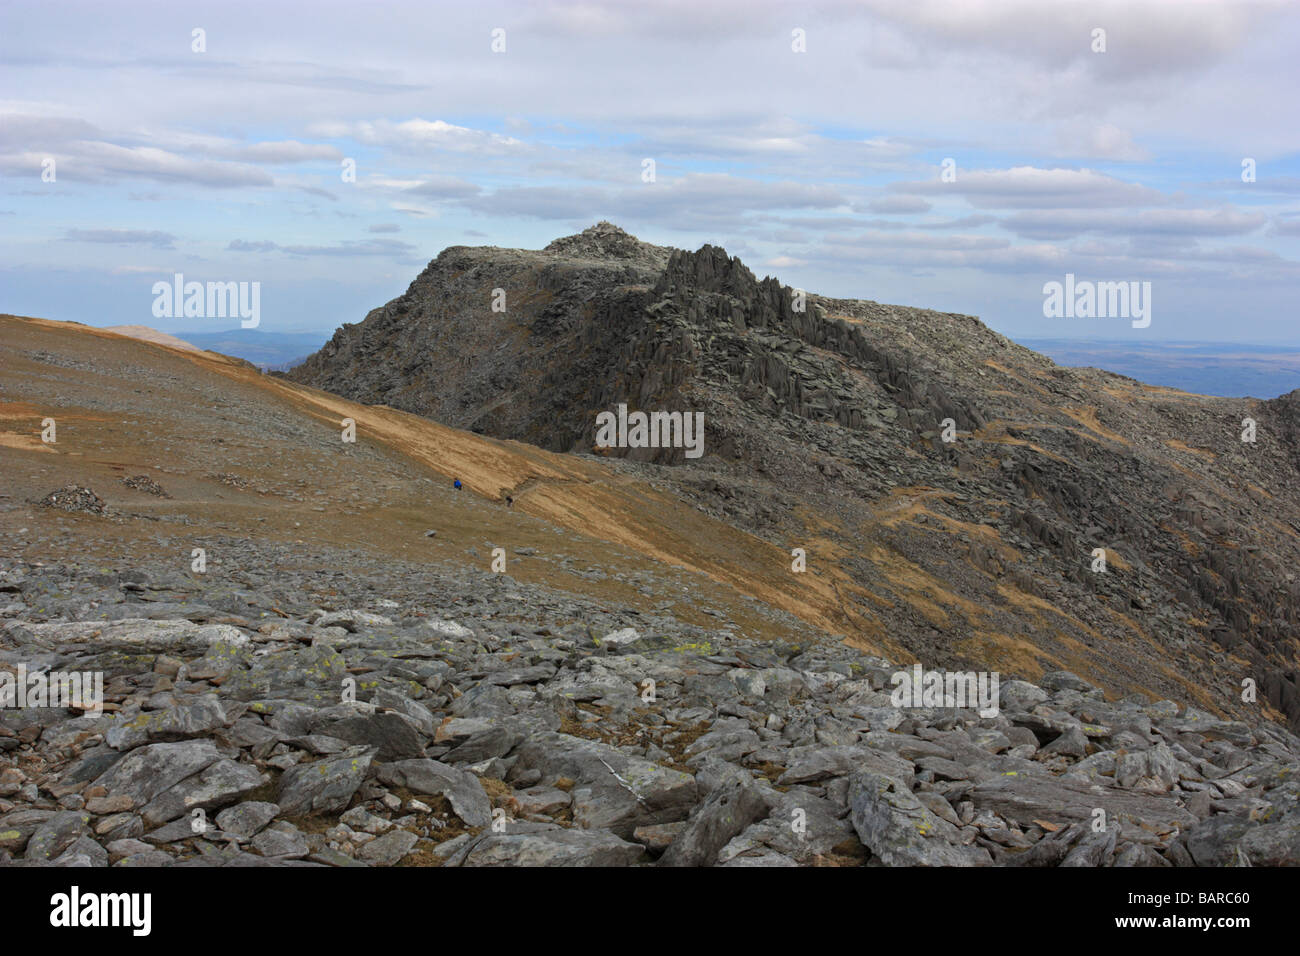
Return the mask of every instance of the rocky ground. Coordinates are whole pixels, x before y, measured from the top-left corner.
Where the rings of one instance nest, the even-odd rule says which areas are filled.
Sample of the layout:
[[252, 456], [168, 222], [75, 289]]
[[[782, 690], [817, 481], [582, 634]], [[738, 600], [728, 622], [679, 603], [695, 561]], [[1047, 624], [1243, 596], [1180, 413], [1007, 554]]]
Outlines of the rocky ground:
[[1191, 866], [1300, 864], [1300, 740], [1275, 724], [1223, 720], [1189, 706], [1137, 696], [1114, 700], [1067, 671], [1001, 684], [1000, 714], [892, 706], [892, 664], [833, 642], [786, 643], [745, 639], [723, 620], [715, 629], [683, 624], [669, 614], [620, 613], [490, 571], [367, 563], [355, 553], [305, 553], [248, 541], [226, 544], [234, 566], [274, 570], [209, 575], [146, 567], [113, 570], [9, 561], [0, 572], [0, 667], [104, 672], [106, 707], [101, 717], [54, 708], [0, 711], [0, 862], [13, 865], [726, 865]]

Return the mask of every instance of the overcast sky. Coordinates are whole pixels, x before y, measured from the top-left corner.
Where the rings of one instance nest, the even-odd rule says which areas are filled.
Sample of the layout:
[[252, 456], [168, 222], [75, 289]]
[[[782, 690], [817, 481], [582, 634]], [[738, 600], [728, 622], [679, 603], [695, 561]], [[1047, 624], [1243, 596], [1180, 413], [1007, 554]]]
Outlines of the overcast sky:
[[[141, 323], [176, 331], [219, 331], [229, 320], [157, 321], [150, 287], [159, 279], [260, 281], [264, 330], [330, 330], [395, 296], [446, 245], [534, 247], [607, 218], [647, 241], [694, 249], [710, 241], [741, 257], [754, 271], [815, 292], [972, 313], [1011, 337], [1102, 337], [1300, 344], [1296, 320], [1300, 289], [1300, 4], [1269, 3], [862, 0], [853, 4], [732, 2], [313, 3], [4, 2], [0, 15], [0, 310], [98, 324]], [[1043, 284], [1066, 276], [1152, 283], [1152, 324], [1137, 330], [1125, 319], [1044, 318]], [[1255, 182], [1242, 182], [1245, 159], [1254, 160]], [[496, 29], [504, 30], [504, 52], [492, 51]]]

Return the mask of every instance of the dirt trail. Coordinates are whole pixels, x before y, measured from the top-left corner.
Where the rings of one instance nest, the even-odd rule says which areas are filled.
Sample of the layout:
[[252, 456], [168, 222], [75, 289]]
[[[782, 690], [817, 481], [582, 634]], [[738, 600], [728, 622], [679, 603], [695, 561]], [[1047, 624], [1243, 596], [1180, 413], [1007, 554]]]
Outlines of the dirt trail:
[[[448, 478], [459, 478], [469, 489], [501, 502], [511, 489], [522, 488], [514, 503], [517, 509], [557, 525], [616, 544], [654, 560], [703, 575], [788, 612], [830, 633], [843, 633], [854, 625], [844, 614], [832, 581], [833, 572], [794, 574], [787, 552], [772, 544], [714, 520], [687, 505], [594, 462], [550, 452], [520, 443], [492, 439], [457, 430], [386, 406], [365, 406], [304, 386], [223, 362], [216, 366], [223, 374], [253, 381], [318, 418], [335, 424], [352, 417], [359, 431]], [[195, 362], [208, 362], [207, 356], [185, 353]], [[842, 588], [853, 588], [846, 575], [840, 574]]]

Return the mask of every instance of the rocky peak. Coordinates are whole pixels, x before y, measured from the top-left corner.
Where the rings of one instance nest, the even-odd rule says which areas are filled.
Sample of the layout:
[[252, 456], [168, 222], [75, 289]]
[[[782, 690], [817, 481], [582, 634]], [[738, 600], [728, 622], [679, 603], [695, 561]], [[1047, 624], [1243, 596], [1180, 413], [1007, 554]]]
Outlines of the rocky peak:
[[603, 220], [577, 234], [557, 239], [550, 243], [543, 252], [568, 258], [629, 260], [662, 268], [674, 250], [644, 242], [610, 222]]

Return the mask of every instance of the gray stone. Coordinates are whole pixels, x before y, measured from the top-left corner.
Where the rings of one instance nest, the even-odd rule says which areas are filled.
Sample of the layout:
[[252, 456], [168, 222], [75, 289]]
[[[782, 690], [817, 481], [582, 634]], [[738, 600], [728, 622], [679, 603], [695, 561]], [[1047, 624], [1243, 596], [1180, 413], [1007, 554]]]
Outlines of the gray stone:
[[382, 764], [377, 769], [378, 778], [387, 785], [404, 787], [418, 794], [446, 797], [457, 815], [470, 827], [484, 827], [491, 823], [491, 803], [478, 780], [473, 774], [428, 758], [422, 758]]
[[131, 719], [115, 721], [105, 732], [105, 742], [116, 750], [127, 750], [148, 742], [179, 739], [198, 736], [226, 726], [227, 722], [222, 704], [215, 696], [207, 695], [157, 712], [143, 713]]
[[620, 837], [630, 837], [638, 825], [685, 820], [696, 803], [698, 790], [694, 778], [687, 774], [651, 763], [605, 744], [559, 733], [536, 734], [518, 746], [515, 752], [517, 759], [510, 772], [511, 776], [530, 769], [540, 770], [547, 785], [552, 785], [560, 778], [572, 779], [576, 784], [570, 791], [573, 801], [575, 823], [582, 827], [611, 830]]
[[636, 843], [624, 841], [608, 830], [594, 829], [564, 829], [557, 827], [528, 833], [490, 833], [475, 844], [461, 865], [475, 867], [504, 866], [587, 867], [626, 866], [637, 863], [643, 858], [644, 848]]
[[141, 867], [156, 867], [169, 866], [175, 864], [176, 858], [164, 851], [154, 849], [134, 854], [117, 861], [114, 866], [130, 868]]
[[782, 786], [816, 782], [860, 771], [871, 771], [898, 779], [911, 788], [914, 769], [911, 761], [889, 753], [882, 753], [867, 747], [849, 745], [836, 747], [791, 748], [787, 760], [787, 770], [776, 782]]
[[60, 855], [53, 860], [54, 866], [80, 866], [107, 867], [109, 863], [109, 855], [107, 850], [89, 836], [83, 835], [74, 840]]
[[56, 813], [36, 826], [26, 845], [25, 859], [51, 861], [65, 850], [79, 838], [87, 835], [87, 826], [91, 816], [83, 811], [64, 811]]
[[1195, 822], [1195, 817], [1170, 796], [1131, 792], [1074, 777], [998, 776], [978, 784], [970, 793], [969, 798], [977, 808], [991, 810], [1002, 818], [1027, 829], [1036, 819], [1056, 824], [1079, 822], [1091, 825], [1096, 808], [1106, 810], [1108, 825], [1117, 821], [1121, 827], [1120, 836], [1127, 840], [1141, 840], [1183, 829]]
[[116, 763], [94, 782], [94, 786], [105, 788], [110, 795], [124, 795], [130, 797], [136, 807], [143, 806], [184, 780], [218, 761], [221, 757], [211, 740], [203, 739], [172, 743], [158, 743], [136, 748]]
[[1090, 833], [1073, 848], [1069, 852], [1059, 865], [1063, 867], [1089, 867], [1093, 868], [1108, 865], [1114, 855], [1118, 836], [1118, 828], [1113, 826], [1104, 831]]
[[279, 815], [280, 808], [277, 804], [257, 801], [246, 801], [222, 810], [216, 817], [216, 824], [222, 832], [249, 839]]
[[385, 866], [392, 866], [397, 864], [414, 848], [418, 841], [416, 834], [403, 830], [394, 830], [365, 844], [358, 853], [359, 859], [372, 865]]
[[291, 767], [281, 778], [277, 802], [283, 814], [295, 816], [316, 813], [331, 813], [344, 811], [368, 774], [375, 752], [373, 748], [358, 745], [338, 755]]
[[849, 777], [849, 790], [851, 821], [863, 844], [887, 866], [971, 866], [992, 864], [992, 859], [985, 849], [957, 844], [957, 829], [935, 816], [899, 781], [880, 774], [862, 771]]
[[1027, 711], [1036, 704], [1047, 701], [1050, 695], [1038, 686], [1017, 680], [1012, 680], [1001, 684], [999, 692], [1000, 706], [1003, 711]]
[[664, 866], [688, 867], [712, 865], [723, 847], [753, 823], [767, 816], [774, 801], [758, 784], [749, 779], [735, 778], [712, 792], [696, 814], [691, 817], [686, 826], [665, 852], [660, 862]]
[[387, 617], [357, 609], [347, 609], [328, 613], [320, 617], [315, 623], [315, 627], [322, 628], [335, 626], [342, 627], [351, 634], [362, 629], [393, 626], [393, 621]]
[[142, 809], [141, 815], [147, 825], [159, 825], [184, 815], [190, 815], [194, 809], [215, 810], [235, 802], [260, 787], [264, 782], [262, 776], [254, 767], [223, 758], [161, 793]]
[[378, 713], [371, 715], [358, 715], [330, 724], [326, 730], [329, 735], [356, 745], [366, 745], [376, 748], [376, 759], [385, 761], [400, 760], [423, 757], [425, 748], [428, 742], [412, 721], [397, 713]]
[[304, 835], [294, 827], [286, 824], [281, 828], [272, 827], [264, 830], [254, 836], [251, 842], [253, 848], [264, 857], [291, 859], [298, 859], [308, 855], [310, 848]]
[[56, 811], [31, 808], [19, 808], [0, 816], [0, 851], [21, 852], [32, 835], [45, 823], [56, 815]]
[[523, 734], [505, 726], [495, 725], [474, 733], [442, 758], [446, 763], [477, 763], [495, 757], [503, 757], [525, 738]]
[[1251, 866], [1300, 866], [1300, 812], [1293, 812], [1274, 822], [1263, 823], [1253, 820], [1246, 814], [1218, 815], [1193, 827], [1186, 836], [1186, 849], [1197, 866], [1225, 866], [1240, 865], [1243, 857]]

